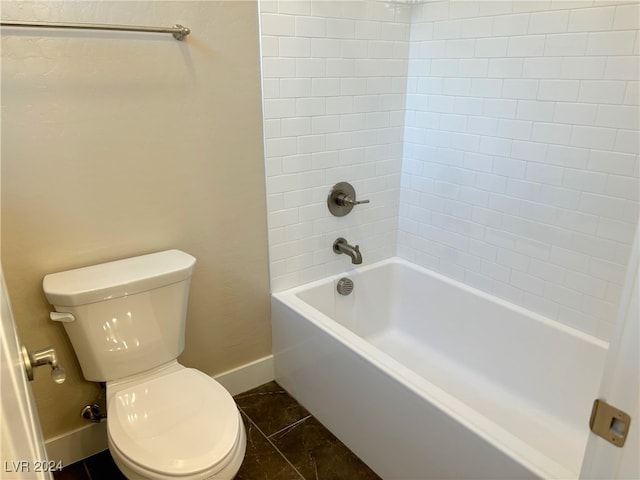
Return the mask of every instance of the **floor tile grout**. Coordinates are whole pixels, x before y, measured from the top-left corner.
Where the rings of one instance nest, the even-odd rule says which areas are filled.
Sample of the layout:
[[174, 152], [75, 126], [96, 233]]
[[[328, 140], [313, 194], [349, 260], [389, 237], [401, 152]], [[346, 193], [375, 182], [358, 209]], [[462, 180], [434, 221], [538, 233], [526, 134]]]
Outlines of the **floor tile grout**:
[[268, 438], [274, 437], [284, 431], [292, 429], [299, 425], [301, 423], [312, 417], [312, 415], [310, 414], [298, 420], [291, 424], [284, 427], [268, 436], [264, 435]]
[[82, 460], [82, 464], [85, 472], [86, 473], [89, 480], [93, 480], [93, 478], [91, 474], [91, 472], [88, 466], [84, 460]]
[[[304, 476], [300, 472], [270, 439], [258, 426], [248, 414], [238, 405], [239, 410], [246, 416], [248, 420], [252, 425], [266, 440], [274, 449], [286, 462], [287, 464], [291, 466], [296, 473], [302, 480], [306, 480]], [[304, 417], [306, 419], [312, 416], [310, 414], [308, 417]], [[298, 421], [294, 423], [300, 423]], [[283, 429], [279, 430], [282, 431]]]
[[[382, 480], [373, 471], [281, 386], [275, 381], [271, 381], [237, 396], [237, 403], [247, 423], [247, 428], [256, 429], [262, 436], [258, 441], [268, 440], [264, 448], [277, 453], [278, 461], [284, 460], [294, 471], [289, 473], [303, 480], [333, 479], [338, 471], [343, 472], [346, 478], [365, 480]], [[274, 432], [268, 435], [264, 431]]]

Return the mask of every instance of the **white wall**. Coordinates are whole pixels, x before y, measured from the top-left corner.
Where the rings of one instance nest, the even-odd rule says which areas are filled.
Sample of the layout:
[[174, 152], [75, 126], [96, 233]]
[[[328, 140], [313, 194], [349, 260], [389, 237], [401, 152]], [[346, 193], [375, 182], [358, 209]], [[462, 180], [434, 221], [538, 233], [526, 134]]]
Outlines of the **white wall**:
[[[261, 2], [261, 14], [267, 182], [272, 290], [278, 291], [348, 269], [351, 265], [348, 256], [334, 254], [331, 248], [336, 237], [344, 237], [351, 243], [360, 245], [365, 264], [395, 255], [396, 245], [409, 30], [409, 9], [394, 11], [375, 1], [335, 2], [282, 0]], [[371, 204], [358, 206], [347, 216], [339, 218], [331, 216], [326, 205], [326, 198], [332, 185], [340, 181], [348, 181], [354, 185], [359, 199], [371, 199]]]
[[578, 1], [437, 2], [413, 8], [400, 217], [399, 254], [404, 257], [547, 316], [607, 339], [610, 334], [638, 215], [638, 158], [639, 132], [638, 84], [639, 4], [609, 0], [605, 2]]
[[[449, 0], [393, 9], [376, 0], [302, 2], [281, 0], [261, 3], [271, 277], [273, 292], [350, 268], [349, 258], [333, 254], [330, 247], [337, 235], [361, 245], [365, 263], [398, 255], [602, 338], [609, 338], [638, 213], [638, 17], [638, 2], [577, 0], [497, 1]], [[343, 180], [354, 182], [360, 197], [373, 200], [342, 218], [333, 218], [324, 205], [331, 184]], [[399, 174], [401, 170], [401, 192], [398, 211]]]

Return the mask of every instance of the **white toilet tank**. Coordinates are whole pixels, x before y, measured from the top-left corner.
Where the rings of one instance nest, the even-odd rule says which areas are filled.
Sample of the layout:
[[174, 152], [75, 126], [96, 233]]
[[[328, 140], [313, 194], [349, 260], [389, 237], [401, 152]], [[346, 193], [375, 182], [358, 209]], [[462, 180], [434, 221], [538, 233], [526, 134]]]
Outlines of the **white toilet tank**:
[[52, 314], [52, 319], [62, 322], [74, 348], [86, 380], [107, 382], [139, 373], [177, 358], [184, 348], [184, 336], [189, 284], [195, 261], [194, 257], [178, 250], [170, 250], [47, 275], [42, 282], [45, 295], [56, 311], [70, 315]]

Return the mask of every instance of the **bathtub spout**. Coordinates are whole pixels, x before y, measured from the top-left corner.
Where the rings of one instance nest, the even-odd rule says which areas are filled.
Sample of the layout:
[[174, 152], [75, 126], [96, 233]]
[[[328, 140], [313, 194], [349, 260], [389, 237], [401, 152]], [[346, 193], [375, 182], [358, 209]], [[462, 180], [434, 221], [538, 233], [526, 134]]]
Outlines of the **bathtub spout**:
[[337, 238], [333, 245], [333, 251], [337, 254], [345, 254], [350, 256], [353, 264], [358, 265], [362, 263], [362, 256], [359, 249], [359, 245], [351, 246], [353, 245], [348, 244], [347, 240], [343, 238]]

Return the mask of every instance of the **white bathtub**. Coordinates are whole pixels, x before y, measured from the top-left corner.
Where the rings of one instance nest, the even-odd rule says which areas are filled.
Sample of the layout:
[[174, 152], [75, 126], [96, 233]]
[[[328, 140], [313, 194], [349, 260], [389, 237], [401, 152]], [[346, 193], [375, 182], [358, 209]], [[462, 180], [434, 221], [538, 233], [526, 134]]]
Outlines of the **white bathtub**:
[[[276, 380], [384, 479], [512, 479], [526, 478], [569, 479], [578, 477], [589, 430], [588, 423], [591, 406], [597, 395], [607, 343], [400, 259], [395, 258], [273, 295], [272, 314]], [[354, 292], [348, 296], [337, 295], [335, 285], [343, 275], [355, 281]]]

